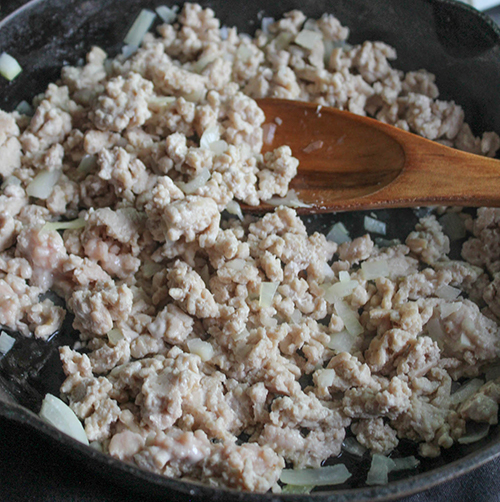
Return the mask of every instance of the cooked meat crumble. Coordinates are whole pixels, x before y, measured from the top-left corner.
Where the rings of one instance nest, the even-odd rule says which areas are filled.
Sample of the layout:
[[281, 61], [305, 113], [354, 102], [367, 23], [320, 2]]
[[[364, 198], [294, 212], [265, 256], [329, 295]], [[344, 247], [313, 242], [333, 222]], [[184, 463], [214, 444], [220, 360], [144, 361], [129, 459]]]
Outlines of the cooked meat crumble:
[[[84, 425], [89, 440], [111, 455], [157, 473], [255, 492], [280, 491], [279, 477], [286, 464], [295, 468], [318, 467], [327, 459], [339, 455], [347, 429], [372, 453], [389, 454], [404, 437], [418, 442], [421, 456], [433, 457], [465, 435], [467, 421], [497, 424], [500, 379], [486, 382], [461, 400], [452, 396], [452, 381], [478, 376], [499, 357], [500, 210], [481, 208], [475, 217], [461, 215], [470, 235], [463, 248], [463, 261], [449, 259], [450, 241], [435, 215], [423, 217], [404, 243], [382, 248], [367, 234], [338, 245], [319, 233], [311, 234], [292, 208], [282, 206], [260, 218], [246, 215], [241, 219], [221, 213], [237, 201], [254, 206], [274, 196], [285, 196], [299, 164], [286, 144], [262, 156], [264, 115], [254, 99], [264, 97], [306, 100], [370, 116], [443, 143], [493, 157], [500, 146], [496, 133], [474, 137], [458, 104], [440, 100], [434, 76], [423, 70], [404, 73], [391, 67], [397, 51], [380, 41], [348, 45], [349, 31], [330, 13], [315, 21], [294, 10], [252, 37], [221, 27], [212, 10], [186, 2], [174, 23], [161, 25], [131, 57], [109, 60], [102, 48], [92, 48], [83, 67], [64, 67], [60, 81], [36, 98], [34, 117], [0, 111], [0, 173], [4, 179], [0, 197], [0, 324], [26, 336], [47, 339], [61, 327], [66, 311], [40, 296], [52, 289], [65, 300], [84, 351], [65, 346], [59, 350], [67, 377], [60, 391]], [[65, 229], [53, 222], [71, 220]]]

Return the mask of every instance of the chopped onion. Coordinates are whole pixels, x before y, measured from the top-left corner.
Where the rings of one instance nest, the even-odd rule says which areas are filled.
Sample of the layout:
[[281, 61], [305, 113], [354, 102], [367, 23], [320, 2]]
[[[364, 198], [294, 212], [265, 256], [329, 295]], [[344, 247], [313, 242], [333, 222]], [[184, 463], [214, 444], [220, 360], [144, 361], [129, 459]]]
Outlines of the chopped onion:
[[336, 373], [334, 369], [325, 369], [321, 368], [315, 372], [316, 378], [316, 382], [317, 386], [322, 387], [329, 387], [333, 384], [335, 379]]
[[31, 116], [35, 113], [34, 112], [33, 108], [27, 101], [23, 100], [17, 105], [16, 110], [17, 112], [24, 115]]
[[261, 29], [264, 34], [268, 35], [269, 33], [269, 28], [275, 21], [275, 19], [271, 17], [263, 17], [261, 23]]
[[387, 277], [390, 273], [388, 261], [384, 259], [379, 259], [381, 260], [376, 260], [362, 263], [361, 267], [364, 279], [367, 280], [371, 280], [376, 279], [382, 277]]
[[339, 281], [341, 282], [345, 282], [350, 280], [350, 275], [348, 271], [340, 271], [338, 275], [339, 277]]
[[281, 50], [285, 50], [291, 43], [292, 42], [294, 37], [292, 33], [286, 32], [282, 32], [274, 39], [274, 43], [277, 51]]
[[376, 244], [380, 247], [390, 247], [395, 246], [401, 244], [401, 241], [398, 239], [391, 239], [391, 240], [380, 237], [378, 237], [374, 239]]
[[0, 56], [0, 74], [6, 79], [10, 81], [14, 80], [22, 71], [22, 68], [16, 59], [4, 51]]
[[246, 265], [246, 261], [245, 260], [240, 258], [236, 258], [227, 262], [226, 265], [230, 269], [238, 271], [242, 271]]
[[449, 303], [441, 305], [440, 309], [441, 315], [440, 314], [441, 319], [444, 319], [461, 309], [462, 304], [459, 302], [452, 302], [454, 303]]
[[271, 306], [279, 284], [278, 282], [262, 282], [260, 286], [259, 301], [259, 306], [262, 307], [271, 307]]
[[11, 175], [11, 176], [6, 177], [2, 184], [0, 188], [3, 189], [10, 185], [20, 186], [21, 184], [21, 180], [15, 176]]
[[310, 205], [303, 202], [299, 199], [295, 191], [293, 189], [288, 191], [286, 197], [282, 198], [283, 197], [273, 197], [265, 201], [267, 203], [273, 206], [279, 206], [281, 205], [296, 208], [306, 207], [310, 207]]
[[344, 301], [338, 299], [333, 302], [337, 314], [342, 320], [346, 329], [351, 336], [356, 336], [364, 332], [364, 328], [359, 322], [354, 312]]
[[80, 421], [68, 405], [58, 398], [50, 394], [46, 394], [43, 400], [39, 416], [62, 432], [87, 445], [89, 444], [89, 442], [81, 422]]
[[302, 314], [300, 310], [296, 309], [295, 308], [290, 318], [291, 321], [297, 324], [301, 321], [302, 317]]
[[466, 237], [466, 230], [464, 222], [462, 218], [457, 213], [453, 212], [449, 212], [444, 215], [438, 220], [442, 227], [443, 231], [449, 238], [452, 242]]
[[241, 207], [237, 201], [233, 200], [229, 201], [225, 208], [227, 212], [236, 216], [237, 216], [242, 222], [244, 218], [243, 213]]
[[461, 292], [460, 290], [451, 286], [444, 284], [437, 289], [435, 293], [437, 297], [447, 300], [451, 301], [457, 299]]
[[122, 54], [123, 60], [126, 60], [132, 56], [138, 50], [138, 46], [136, 45], [124, 45], [121, 50]]
[[177, 98], [172, 96], [155, 96], [149, 99], [148, 105], [152, 110], [158, 111], [165, 107], [170, 105], [175, 102]]
[[193, 65], [191, 69], [195, 72], [197, 73], [201, 73], [209, 64], [216, 60], [218, 56], [217, 55], [216, 53], [212, 53], [202, 57], [195, 63]]
[[13, 346], [15, 343], [15, 338], [14, 338], [6, 333], [7, 332], [2, 331], [0, 334], [0, 353], [5, 354], [10, 351]]
[[328, 233], [327, 232], [326, 238], [328, 241], [332, 241], [338, 243], [336, 244], [341, 244], [346, 242], [350, 242], [352, 240], [346, 228], [342, 222], [336, 222], [332, 227]]
[[115, 345], [119, 342], [124, 339], [124, 336], [121, 330], [117, 328], [112, 328], [107, 334], [108, 339], [110, 344], [114, 346]]
[[348, 437], [343, 440], [342, 447], [346, 452], [359, 457], [362, 457], [367, 450], [367, 448], [359, 443], [356, 438], [352, 437]]
[[409, 457], [395, 458], [392, 459], [395, 465], [392, 471], [398, 471], [405, 470], [414, 469], [420, 465], [420, 461], [416, 457], [412, 456], [407, 456]]
[[61, 171], [59, 170], [47, 171], [49, 170], [43, 170], [38, 173], [28, 185], [26, 189], [26, 193], [30, 196], [38, 198], [44, 200], [48, 198], [52, 192], [54, 187], [58, 181], [61, 175]]
[[372, 458], [371, 466], [367, 476], [366, 483], [368, 485], [384, 485], [388, 483], [388, 475], [390, 471], [394, 469], [396, 465], [393, 460], [380, 454], [374, 454]]
[[320, 32], [304, 29], [296, 36], [294, 42], [298, 45], [309, 50], [312, 50], [316, 44], [322, 40], [322, 35]]
[[214, 126], [206, 129], [203, 133], [200, 139], [200, 148], [209, 148], [211, 144], [215, 142], [220, 140], [220, 133], [218, 127]]
[[327, 345], [330, 349], [338, 353], [345, 352], [351, 353], [354, 345], [356, 341], [356, 337], [351, 336], [345, 329], [337, 333], [335, 333], [330, 336], [330, 340]]
[[252, 56], [252, 52], [248, 46], [247, 44], [241, 43], [238, 48], [236, 52], [237, 57], [243, 62], [247, 62]]
[[210, 144], [209, 147], [212, 152], [217, 155], [220, 155], [227, 151], [228, 147], [228, 143], [224, 140], [218, 140], [220, 141], [215, 141]]
[[280, 117], [275, 117], [275, 119], [274, 120], [277, 125], [282, 125], [283, 121]]
[[473, 347], [473, 345], [471, 341], [468, 336], [464, 333], [463, 332], [460, 336], [460, 343], [462, 347], [469, 348]]
[[320, 30], [317, 24], [316, 20], [312, 19], [307, 19], [303, 26], [303, 29], [317, 32], [320, 32]]
[[156, 7], [156, 12], [161, 19], [165, 23], [170, 24], [174, 23], [177, 17], [177, 13], [180, 7], [176, 5], [171, 8], [164, 5]]
[[470, 380], [459, 387], [455, 392], [451, 394], [450, 399], [450, 404], [455, 405], [459, 404], [471, 397], [484, 385], [484, 381], [475, 377], [474, 379]]
[[277, 127], [278, 126], [274, 123], [267, 123], [262, 126], [263, 132], [263, 140], [264, 144], [269, 145], [271, 145], [274, 139], [275, 134]]
[[156, 14], [152, 11], [147, 9], [143, 9], [139, 14], [132, 25], [124, 39], [124, 44], [132, 46], [139, 46], [141, 43], [146, 33], [148, 32], [156, 17]]
[[[479, 441], [487, 436], [490, 428], [489, 424], [482, 423], [480, 424], [476, 424], [472, 425], [473, 430], [465, 435], [458, 439], [458, 443], [463, 444], [470, 444]], [[470, 427], [470, 425], [467, 426]]]
[[369, 216], [365, 216], [364, 219], [364, 227], [368, 232], [372, 232], [377, 233], [382, 235], [386, 235], [386, 223], [376, 219]]
[[439, 342], [445, 337], [445, 334], [441, 326], [439, 319], [435, 318], [431, 318], [426, 325], [428, 334], [432, 340]]
[[214, 351], [213, 346], [208, 342], [198, 339], [192, 339], [187, 342], [187, 345], [190, 353], [197, 355], [201, 358], [204, 362], [209, 360], [213, 357]]
[[313, 485], [304, 485], [300, 486], [294, 485], [285, 485], [282, 489], [281, 493], [284, 494], [308, 494], [316, 487]]
[[73, 229], [77, 229], [84, 228], [86, 221], [82, 218], [78, 218], [70, 221], [62, 221], [48, 222], [42, 227], [41, 231], [51, 231], [55, 230], [56, 231], [60, 230]]
[[220, 29], [220, 36], [221, 40], [227, 40], [229, 35], [228, 27], [226, 26], [222, 26]]
[[324, 278], [327, 279], [333, 279], [335, 278], [335, 274], [332, 269], [330, 265], [326, 262], [324, 262], [323, 265], [323, 270]]
[[355, 288], [359, 286], [359, 282], [354, 280], [347, 280], [349, 281], [338, 282], [332, 285], [327, 289], [325, 293], [324, 298], [327, 302], [332, 303], [337, 299], [341, 299], [349, 295], [353, 292]]
[[307, 154], [322, 148], [324, 143], [320, 140], [312, 142], [308, 145], [308, 146], [303, 149], [303, 152]]
[[334, 485], [343, 483], [352, 476], [343, 463], [331, 466], [327, 466], [313, 469], [284, 469], [280, 475], [280, 479], [283, 483], [298, 486], [310, 485], [319, 486]]
[[186, 183], [182, 182], [177, 182], [177, 184], [185, 194], [192, 194], [202, 187], [205, 186], [208, 181], [211, 177], [211, 174], [208, 168], [204, 168], [198, 175], [189, 182]]
[[97, 160], [96, 156], [92, 155], [85, 155], [81, 160], [77, 169], [77, 171], [83, 174], [88, 174], [97, 164]]

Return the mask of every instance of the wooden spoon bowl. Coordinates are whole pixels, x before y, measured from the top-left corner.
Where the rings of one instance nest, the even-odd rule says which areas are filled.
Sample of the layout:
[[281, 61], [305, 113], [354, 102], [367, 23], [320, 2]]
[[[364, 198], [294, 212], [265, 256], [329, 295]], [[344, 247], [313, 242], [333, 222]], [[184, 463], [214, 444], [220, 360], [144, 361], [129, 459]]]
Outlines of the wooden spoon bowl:
[[[274, 135], [268, 134], [273, 139], [264, 144], [263, 152], [269, 151], [281, 145], [290, 145], [293, 155], [300, 161], [297, 175], [289, 186], [297, 193], [299, 200], [309, 206], [297, 208], [301, 214], [310, 213], [394, 207], [407, 207], [437, 205], [486, 206], [500, 206], [500, 161], [486, 157], [465, 153], [442, 145], [376, 120], [328, 107], [322, 107], [312, 103], [274, 99], [263, 99], [258, 101], [266, 116], [267, 129], [272, 128]], [[263, 204], [252, 210], [269, 210], [271, 206]]]

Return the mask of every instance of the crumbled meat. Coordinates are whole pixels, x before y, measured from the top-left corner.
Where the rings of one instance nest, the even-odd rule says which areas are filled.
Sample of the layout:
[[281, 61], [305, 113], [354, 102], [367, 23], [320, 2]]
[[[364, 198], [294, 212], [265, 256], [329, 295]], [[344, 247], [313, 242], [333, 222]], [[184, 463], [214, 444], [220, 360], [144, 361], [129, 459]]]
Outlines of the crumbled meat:
[[[129, 58], [109, 60], [103, 50], [94, 46], [81, 67], [64, 66], [60, 81], [34, 100], [33, 118], [0, 112], [0, 325], [26, 336], [48, 339], [60, 329], [67, 309], [73, 314], [81, 351], [60, 347], [65, 379], [60, 392], [84, 425], [87, 436], [108, 454], [160, 474], [253, 492], [280, 491], [279, 478], [284, 465], [299, 469], [318, 466], [340, 453], [347, 427], [371, 453], [389, 454], [403, 438], [420, 442], [419, 455], [433, 457], [465, 435], [467, 421], [497, 424], [500, 383], [493, 379], [459, 403], [452, 393], [453, 380], [478, 376], [500, 356], [500, 209], [479, 208], [476, 216], [457, 212], [469, 232], [460, 259], [450, 259], [450, 241], [433, 210], [416, 225], [403, 244], [383, 245], [366, 233], [340, 245], [309, 229], [293, 209], [282, 206], [261, 217], [240, 214], [238, 201], [255, 206], [275, 195], [285, 197], [299, 166], [289, 144], [263, 154], [265, 115], [254, 99], [268, 97], [299, 99], [368, 116], [464, 150], [493, 157], [500, 146], [500, 137], [491, 132], [475, 138], [459, 104], [440, 100], [434, 75], [424, 70], [403, 72], [392, 67], [397, 51], [383, 42], [346, 43], [350, 32], [330, 13], [313, 22], [296, 9], [251, 37], [223, 27], [211, 9], [185, 2], [174, 23], [160, 25]], [[56, 181], [47, 198], [28, 197], [33, 179], [53, 174]], [[314, 30], [318, 38], [310, 47], [300, 41], [304, 30]], [[54, 292], [66, 302], [66, 308], [55, 305]]]

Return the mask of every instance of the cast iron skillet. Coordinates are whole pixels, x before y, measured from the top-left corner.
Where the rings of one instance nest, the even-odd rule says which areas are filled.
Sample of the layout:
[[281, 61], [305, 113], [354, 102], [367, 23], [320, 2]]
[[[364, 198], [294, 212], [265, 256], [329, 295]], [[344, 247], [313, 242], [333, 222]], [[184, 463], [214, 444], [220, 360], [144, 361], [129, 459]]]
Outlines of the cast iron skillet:
[[[500, 110], [498, 94], [500, 87], [500, 31], [492, 21], [465, 5], [451, 0], [278, 0], [271, 2], [264, 0], [199, 0], [200, 4], [213, 8], [223, 23], [251, 33], [262, 16], [278, 17], [283, 13], [298, 7], [311, 17], [318, 17], [324, 12], [331, 12], [351, 29], [350, 43], [357, 43], [366, 40], [381, 40], [395, 46], [398, 52], [396, 67], [406, 71], [424, 68], [436, 74], [441, 99], [453, 99], [464, 107], [467, 120], [476, 133], [492, 130], [500, 133]], [[25, 71], [11, 84], [0, 78], [0, 108], [10, 111], [23, 99], [29, 100], [57, 78], [63, 65], [79, 63], [92, 45], [100, 45], [112, 56], [118, 53], [125, 33], [140, 9], [173, 4], [172, 0], [33, 0], [0, 22], [0, 53], [5, 51], [17, 58]], [[272, 494], [258, 495], [207, 487], [197, 483], [174, 480], [149, 473], [106, 456], [71, 439], [39, 420], [36, 413], [46, 392], [57, 394], [63, 375], [57, 352], [58, 345], [73, 343], [78, 338], [68, 317], [62, 330], [47, 343], [17, 336], [14, 348], [0, 360], [0, 415], [30, 426], [51, 440], [56, 446], [120, 485], [151, 495], [168, 496], [171, 500], [203, 499], [208, 500], [277, 501], [283, 498]], [[420, 491], [474, 469], [500, 454], [500, 432], [496, 426], [487, 438], [473, 445], [453, 447], [436, 460], [423, 460], [417, 474], [407, 478], [404, 473], [383, 487], [367, 487], [363, 485], [369, 462], [359, 463], [345, 453], [343, 459], [353, 474], [353, 478], [339, 489], [314, 493], [308, 496], [293, 496], [294, 500], [347, 501], [390, 500]], [[414, 210], [377, 211], [378, 218], [388, 223], [388, 238], [404, 238], [422, 214]], [[324, 230], [335, 221], [342, 220], [354, 236], [363, 233], [363, 213], [310, 217], [306, 222], [312, 230]], [[415, 453], [414, 444], [402, 442], [402, 455]], [[13, 0], [11, 4], [21, 5], [23, 0]], [[459, 248], [452, 251], [458, 258]]]

